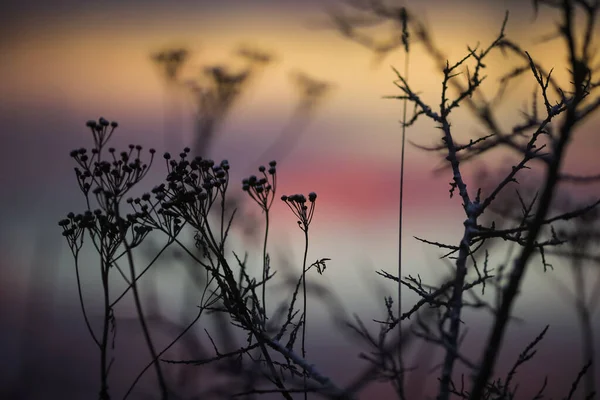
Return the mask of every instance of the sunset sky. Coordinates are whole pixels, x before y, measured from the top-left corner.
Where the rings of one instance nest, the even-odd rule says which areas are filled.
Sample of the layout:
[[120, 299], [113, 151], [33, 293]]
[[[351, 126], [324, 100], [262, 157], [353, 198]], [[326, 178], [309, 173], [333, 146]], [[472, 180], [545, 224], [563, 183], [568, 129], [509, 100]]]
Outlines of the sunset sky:
[[[0, 8], [0, 149], [0, 181], [4, 189], [0, 194], [0, 274], [0, 317], [17, 333], [35, 289], [38, 303], [57, 315], [48, 329], [48, 355], [81, 332], [79, 342], [91, 352], [77, 302], [73, 260], [56, 224], [68, 211], [83, 211], [83, 196], [78, 192], [69, 151], [93, 143], [84, 122], [101, 117], [120, 122], [113, 144], [117, 147], [133, 143], [164, 150], [165, 132], [176, 129], [186, 145], [193, 143], [193, 104], [182, 88], [175, 97], [167, 98], [164, 83], [149, 55], [172, 46], [186, 46], [192, 53], [181, 74], [182, 80], [196, 79], [204, 66], [224, 65], [240, 71], [245, 65], [234, 53], [242, 44], [272, 52], [276, 60], [259, 73], [242, 94], [219, 130], [209, 156], [230, 161], [237, 193], [241, 178], [255, 172], [256, 161], [289, 123], [300, 97], [289, 75], [298, 72], [332, 85], [331, 91], [303, 122], [307, 124], [296, 146], [280, 160], [278, 153], [264, 156], [278, 159], [279, 194], [318, 192], [317, 208], [311, 230], [310, 260], [331, 258], [323, 280], [332, 285], [350, 311], [359, 313], [367, 322], [383, 313], [383, 292], [374, 297], [368, 278], [383, 284], [391, 295], [397, 291], [374, 274], [375, 269], [397, 274], [398, 220], [402, 102], [382, 97], [399, 94], [392, 66], [402, 72], [406, 55], [399, 49], [378, 62], [369, 50], [347, 39], [329, 25], [327, 11], [340, 9], [340, 3], [313, 0], [129, 1], [30, 1], [4, 3]], [[511, 11], [505, 34], [519, 43], [564, 83], [568, 78], [562, 42], [539, 43], [539, 39], [553, 30], [555, 15], [543, 10], [534, 22], [530, 1], [414, 0], [403, 3], [428, 25], [436, 44], [452, 62], [464, 57], [469, 46], [487, 46], [498, 34], [505, 10]], [[439, 250], [415, 241], [414, 236], [456, 245], [464, 217], [459, 200], [448, 196], [451, 173], [432, 174], [442, 163], [442, 157], [406, 145], [403, 274], [418, 274], [436, 284], [448, 271]], [[527, 323], [511, 330], [506, 347], [511, 359], [548, 323], [552, 327], [538, 358], [545, 371], [532, 370], [533, 386], [523, 382], [523, 392], [535, 391], [545, 372], [559, 377], [552, 383], [563, 390], [579, 368], [579, 333], [570, 303], [561, 298], [542, 274], [536, 258], [524, 285], [527, 289], [517, 310]], [[275, 201], [271, 254], [286, 254], [299, 272], [304, 238], [287, 206]], [[597, 173], [600, 119], [598, 113], [580, 127], [565, 163], [571, 173]], [[417, 43], [410, 50], [409, 84], [435, 109], [440, 102], [441, 74], [424, 48]], [[516, 123], [535, 86], [529, 74], [510, 85], [496, 115], [507, 130]], [[496, 53], [487, 63], [486, 95], [496, 93], [498, 77], [521, 63]], [[465, 142], [484, 133], [465, 108], [458, 110], [452, 122], [457, 141]], [[423, 145], [439, 144], [440, 132], [426, 120], [407, 130], [408, 140]], [[182, 277], [172, 272], [160, 287], [165, 309], [176, 310]], [[484, 164], [492, 170], [501, 165], [508, 153], [497, 152], [464, 167], [467, 183]], [[314, 316], [314, 349], [334, 343], [324, 318]], [[489, 318], [481, 318], [473, 329], [473, 347], [481, 346], [489, 328]], [[145, 184], [147, 190], [165, 176], [164, 164], [159, 156]], [[249, 250], [251, 259], [260, 257], [260, 247], [242, 248], [255, 242], [232, 238], [238, 251]], [[88, 271], [86, 291], [93, 294], [100, 289], [93, 271]], [[382, 39], [390, 31], [388, 26], [365, 31]], [[334, 374], [347, 379], [320, 351], [320, 356]], [[19, 340], [9, 333], [5, 341], [13, 351]], [[563, 373], [555, 363], [561, 358], [570, 369]], [[568, 273], [558, 271], [556, 276], [571, 283]], [[597, 186], [578, 195], [598, 195]], [[415, 297], [406, 293], [406, 309]], [[492, 259], [497, 263], [505, 257], [502, 252]], [[342, 356], [352, 361], [356, 352]], [[2, 360], [0, 371], [10, 369]]]

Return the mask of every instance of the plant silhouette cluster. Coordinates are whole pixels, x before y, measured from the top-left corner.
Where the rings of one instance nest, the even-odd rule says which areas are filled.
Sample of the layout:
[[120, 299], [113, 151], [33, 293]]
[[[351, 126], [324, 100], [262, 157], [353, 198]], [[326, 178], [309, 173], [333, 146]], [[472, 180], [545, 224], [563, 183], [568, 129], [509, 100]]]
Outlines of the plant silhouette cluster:
[[[378, 59], [394, 49], [403, 49], [407, 59], [413, 43], [419, 43], [432, 55], [442, 74], [439, 105], [430, 105], [416, 92], [405, 73], [395, 70], [399, 95], [389, 97], [413, 106], [412, 116], [403, 119], [403, 129], [427, 118], [440, 132], [439, 146], [416, 146], [441, 155], [449, 178], [449, 197], [460, 197], [463, 222], [462, 233], [455, 243], [443, 243], [420, 238], [415, 239], [442, 250], [452, 266], [449, 277], [440, 284], [427, 284], [418, 276], [401, 276], [401, 259], [397, 275], [382, 270], [377, 273], [400, 289], [404, 288], [418, 295], [419, 300], [405, 311], [390, 295], [384, 301], [387, 318], [378, 322], [378, 333], [372, 333], [358, 316], [352, 321], [337, 307], [340, 327], [361, 340], [371, 354], [361, 354], [368, 366], [345, 386], [336, 383], [311, 363], [306, 344], [307, 305], [310, 289], [307, 274], [313, 268], [323, 275], [328, 257], [309, 263], [309, 228], [316, 209], [317, 193], [284, 195], [279, 198], [291, 210], [304, 237], [304, 250], [301, 275], [294, 277], [288, 298], [272, 311], [267, 309], [267, 286], [275, 273], [268, 250], [270, 211], [277, 193], [277, 164], [274, 160], [241, 182], [241, 189], [261, 210], [265, 221], [261, 276], [254, 277], [244, 258], [229, 254], [226, 244], [236, 212], [226, 215], [230, 185], [230, 164], [226, 159], [219, 163], [199, 155], [195, 157], [187, 146], [176, 158], [165, 152], [166, 180], [139, 197], [128, 197], [133, 187], [139, 184], [154, 161], [155, 150], [150, 149], [148, 162], [142, 162], [142, 147], [133, 145], [121, 152], [105, 147], [119, 124], [102, 119], [86, 123], [94, 139], [94, 148], [73, 150], [76, 178], [88, 208], [81, 214], [70, 213], [59, 223], [73, 253], [82, 309], [90, 334], [99, 349], [100, 379], [99, 397], [103, 400], [114, 398], [109, 383], [116, 304], [131, 291], [151, 361], [124, 396], [129, 397], [143, 373], [153, 368], [161, 399], [247, 396], [272, 393], [291, 399], [296, 394], [342, 399], [355, 399], [372, 382], [389, 382], [399, 399], [413, 398], [406, 390], [412, 369], [407, 367], [403, 350], [416, 342], [443, 350], [439, 367], [437, 399], [517, 399], [517, 370], [534, 357], [539, 344], [550, 329], [547, 325], [523, 350], [505, 377], [495, 376], [494, 371], [525, 273], [537, 256], [546, 275], [553, 273], [549, 255], [560, 257], [572, 268], [577, 291], [573, 296], [582, 327], [583, 367], [576, 373], [567, 399], [575, 398], [580, 382], [584, 381], [582, 399], [595, 397], [593, 311], [600, 297], [600, 283], [586, 293], [585, 262], [599, 262], [592, 245], [599, 235], [595, 227], [600, 199], [576, 207], [574, 199], [560, 201], [561, 185], [568, 183], [587, 183], [599, 180], [598, 176], [584, 177], [563, 173], [564, 160], [576, 128], [600, 108], [598, 68], [593, 66], [594, 25], [600, 6], [598, 1], [534, 1], [557, 10], [562, 18], [556, 35], [565, 41], [570, 75], [570, 84], [561, 84], [529, 54], [505, 36], [508, 13], [496, 38], [487, 46], [470, 48], [465, 56], [453, 64], [445, 59], [422, 23], [406, 9], [389, 7], [378, 1], [349, 2], [366, 20], [332, 12], [332, 21], [341, 33], [374, 51]], [[139, 294], [138, 281], [168, 246], [177, 246], [190, 257], [193, 268], [206, 276], [196, 318], [162, 350], [157, 350]], [[79, 270], [79, 253], [88, 236], [99, 255], [105, 317], [100, 335], [92, 328], [83, 299]], [[220, 336], [226, 341], [226, 349], [219, 348], [207, 330], [215, 354], [192, 360], [168, 360], [162, 355], [204, 316], [214, 316]], [[509, 81], [527, 72], [531, 73], [535, 87], [530, 110], [523, 110], [524, 121], [507, 131], [501, 128], [495, 107]], [[233, 382], [206, 388], [200, 393], [180, 393], [180, 386], [165, 374], [167, 364], [212, 365]], [[489, 176], [469, 185], [462, 166], [493, 150], [508, 148], [517, 156], [513, 165], [496, 173], [497, 184], [490, 185]], [[471, 360], [464, 352], [466, 332], [463, 321], [468, 310], [489, 312], [494, 319], [480, 360]], [[523, 65], [501, 78], [501, 88], [493, 102], [481, 95], [487, 59], [495, 52], [512, 53]], [[463, 105], [488, 132], [466, 144], [457, 142], [452, 125], [453, 112]], [[153, 232], [166, 236], [166, 245], [141, 272], [134, 262], [133, 251]], [[394, 22], [397, 29], [384, 46], [359, 30], [363, 21]], [[490, 264], [490, 251], [498, 251], [498, 242], [511, 244], [506, 262], [494, 269]], [[532, 167], [541, 165], [543, 177], [528, 185], [519, 185], [519, 179]], [[189, 250], [180, 239], [186, 227], [194, 231], [195, 249]], [[109, 286], [113, 273], [126, 282], [126, 289], [116, 293]], [[578, 36], [574, 20], [576, 10], [584, 12], [583, 34]], [[240, 347], [235, 344], [232, 328], [243, 333], [247, 341]], [[459, 365], [468, 371], [468, 384], [458, 373]], [[545, 380], [534, 398], [541, 398], [547, 385]], [[323, 301], [325, 306], [335, 307], [340, 303]], [[243, 77], [227, 85], [241, 84]], [[224, 71], [210, 70], [216, 76]]]

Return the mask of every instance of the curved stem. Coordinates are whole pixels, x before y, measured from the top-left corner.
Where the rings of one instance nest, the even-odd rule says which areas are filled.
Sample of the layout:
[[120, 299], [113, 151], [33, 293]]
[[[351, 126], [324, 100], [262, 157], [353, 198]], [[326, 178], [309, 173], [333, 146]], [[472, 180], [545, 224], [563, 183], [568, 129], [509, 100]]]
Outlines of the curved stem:
[[100, 343], [98, 339], [94, 333], [89, 320], [86, 310], [83, 297], [81, 281], [79, 269], [79, 261], [77, 256], [75, 262], [75, 267], [76, 277], [78, 292], [79, 300], [82, 311], [84, 318], [85, 323], [90, 334], [93, 340], [98, 347], [100, 347]]
[[[147, 344], [155, 368], [161, 393], [161, 398], [164, 400], [168, 399], [168, 391], [164, 377], [160, 365], [157, 361], [158, 357], [154, 345], [150, 336], [149, 330], [144, 316], [137, 285], [135, 269], [131, 248], [126, 238], [126, 229], [121, 228], [121, 236], [123, 244], [125, 248], [132, 282], [131, 287], [134, 299], [135, 305], [145, 340]], [[115, 205], [115, 213], [118, 221], [122, 220], [119, 214], [118, 202]]]
[[184, 335], [192, 328], [201, 317], [204, 310], [205, 309], [201, 308], [196, 316], [183, 330], [178, 336], [174, 339], [160, 352], [153, 358], [151, 362], [146, 365], [144, 369], [140, 372], [128, 390], [122, 400], [124, 400], [130, 395], [138, 381], [140, 380], [143, 375], [153, 364], [158, 363], [160, 357], [174, 345]]

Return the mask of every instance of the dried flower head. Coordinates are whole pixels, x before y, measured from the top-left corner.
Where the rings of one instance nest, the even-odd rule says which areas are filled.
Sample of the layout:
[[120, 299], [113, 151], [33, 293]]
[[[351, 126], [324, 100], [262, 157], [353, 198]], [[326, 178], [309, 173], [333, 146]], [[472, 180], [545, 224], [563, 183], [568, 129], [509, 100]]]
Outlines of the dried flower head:
[[303, 194], [283, 195], [281, 198], [288, 206], [299, 220], [297, 222], [301, 229], [306, 232], [307, 231], [314, 214], [315, 202], [317, 196], [315, 192], [311, 192], [308, 199], [310, 203], [310, 208], [306, 205], [307, 199]]
[[[263, 212], [268, 212], [273, 202], [276, 189], [276, 172], [273, 166], [269, 170], [269, 175], [267, 175], [265, 166], [261, 165], [257, 170], [264, 176], [260, 178], [254, 175], [252, 175], [242, 180], [242, 190], [248, 193], [253, 200], [263, 209]], [[273, 160], [270, 164], [275, 162]]]

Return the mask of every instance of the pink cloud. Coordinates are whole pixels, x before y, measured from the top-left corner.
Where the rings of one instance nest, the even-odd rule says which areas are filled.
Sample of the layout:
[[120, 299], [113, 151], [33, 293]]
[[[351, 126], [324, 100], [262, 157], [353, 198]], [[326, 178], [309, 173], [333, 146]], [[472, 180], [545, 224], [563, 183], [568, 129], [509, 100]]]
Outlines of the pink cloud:
[[[332, 156], [313, 160], [301, 167], [281, 169], [278, 193], [284, 194], [317, 192], [320, 210], [347, 213], [359, 217], [367, 212], [371, 218], [385, 215], [398, 210], [400, 177], [399, 162], [382, 162], [375, 160], [359, 160], [341, 156]], [[433, 177], [430, 168], [415, 163], [406, 166], [404, 181], [404, 205], [408, 208], [421, 212], [426, 208], [436, 208], [448, 203], [448, 189], [444, 182], [444, 177]]]

